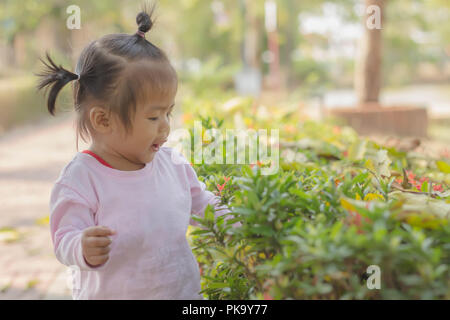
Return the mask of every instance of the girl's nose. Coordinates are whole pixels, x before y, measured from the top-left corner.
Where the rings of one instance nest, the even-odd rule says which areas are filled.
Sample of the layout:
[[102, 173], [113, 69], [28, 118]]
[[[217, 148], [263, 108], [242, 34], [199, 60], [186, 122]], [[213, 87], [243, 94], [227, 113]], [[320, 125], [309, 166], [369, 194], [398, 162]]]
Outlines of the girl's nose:
[[160, 131], [169, 131], [170, 127], [170, 119], [167, 117], [163, 117], [162, 123], [160, 123]]

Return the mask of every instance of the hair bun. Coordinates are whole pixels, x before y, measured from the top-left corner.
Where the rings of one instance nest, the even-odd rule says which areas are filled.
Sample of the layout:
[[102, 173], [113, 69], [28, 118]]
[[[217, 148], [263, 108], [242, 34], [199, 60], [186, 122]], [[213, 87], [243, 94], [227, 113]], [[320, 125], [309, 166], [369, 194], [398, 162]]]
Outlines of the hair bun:
[[138, 23], [138, 30], [145, 33], [147, 32], [152, 28], [153, 24], [153, 23], [149, 15], [145, 12], [141, 12], [137, 15], [136, 20], [137, 25]]

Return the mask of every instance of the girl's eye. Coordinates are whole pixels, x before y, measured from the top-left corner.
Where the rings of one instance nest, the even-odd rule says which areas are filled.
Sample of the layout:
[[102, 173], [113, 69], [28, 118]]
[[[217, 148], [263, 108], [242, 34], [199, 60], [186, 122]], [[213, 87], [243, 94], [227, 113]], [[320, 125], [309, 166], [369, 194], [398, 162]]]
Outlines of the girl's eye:
[[[149, 120], [156, 121], [158, 120], [158, 117], [151, 117], [153, 118], [148, 118]], [[167, 113], [167, 117], [171, 117], [172, 115], [172, 110]]]

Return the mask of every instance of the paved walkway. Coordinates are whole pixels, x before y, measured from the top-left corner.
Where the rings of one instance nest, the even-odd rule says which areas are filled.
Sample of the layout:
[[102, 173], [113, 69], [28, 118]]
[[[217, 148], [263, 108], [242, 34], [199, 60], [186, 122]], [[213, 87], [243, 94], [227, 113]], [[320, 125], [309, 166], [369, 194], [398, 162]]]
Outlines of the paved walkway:
[[[72, 299], [70, 288], [66, 285], [67, 279], [66, 272], [68, 268], [57, 261], [54, 255], [48, 222], [49, 209], [48, 205], [51, 189], [61, 170], [74, 155], [76, 151], [73, 115], [69, 113], [57, 118], [50, 118], [36, 124], [16, 129], [0, 139], [0, 299]], [[80, 141], [80, 151], [87, 145]]]

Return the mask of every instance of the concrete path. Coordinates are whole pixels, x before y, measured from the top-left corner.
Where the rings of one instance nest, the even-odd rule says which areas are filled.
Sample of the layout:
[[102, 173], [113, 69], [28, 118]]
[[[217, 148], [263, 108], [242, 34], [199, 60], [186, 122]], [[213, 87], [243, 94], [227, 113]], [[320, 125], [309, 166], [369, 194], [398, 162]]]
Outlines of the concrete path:
[[[57, 118], [50, 118], [35, 124], [20, 128], [8, 133], [0, 139], [0, 299], [72, 299], [70, 289], [66, 284], [68, 278], [67, 267], [58, 262], [54, 255], [48, 222], [49, 209], [48, 205], [51, 189], [61, 170], [73, 157], [76, 152], [73, 113], [67, 113]], [[88, 146], [80, 141], [80, 150]]]

